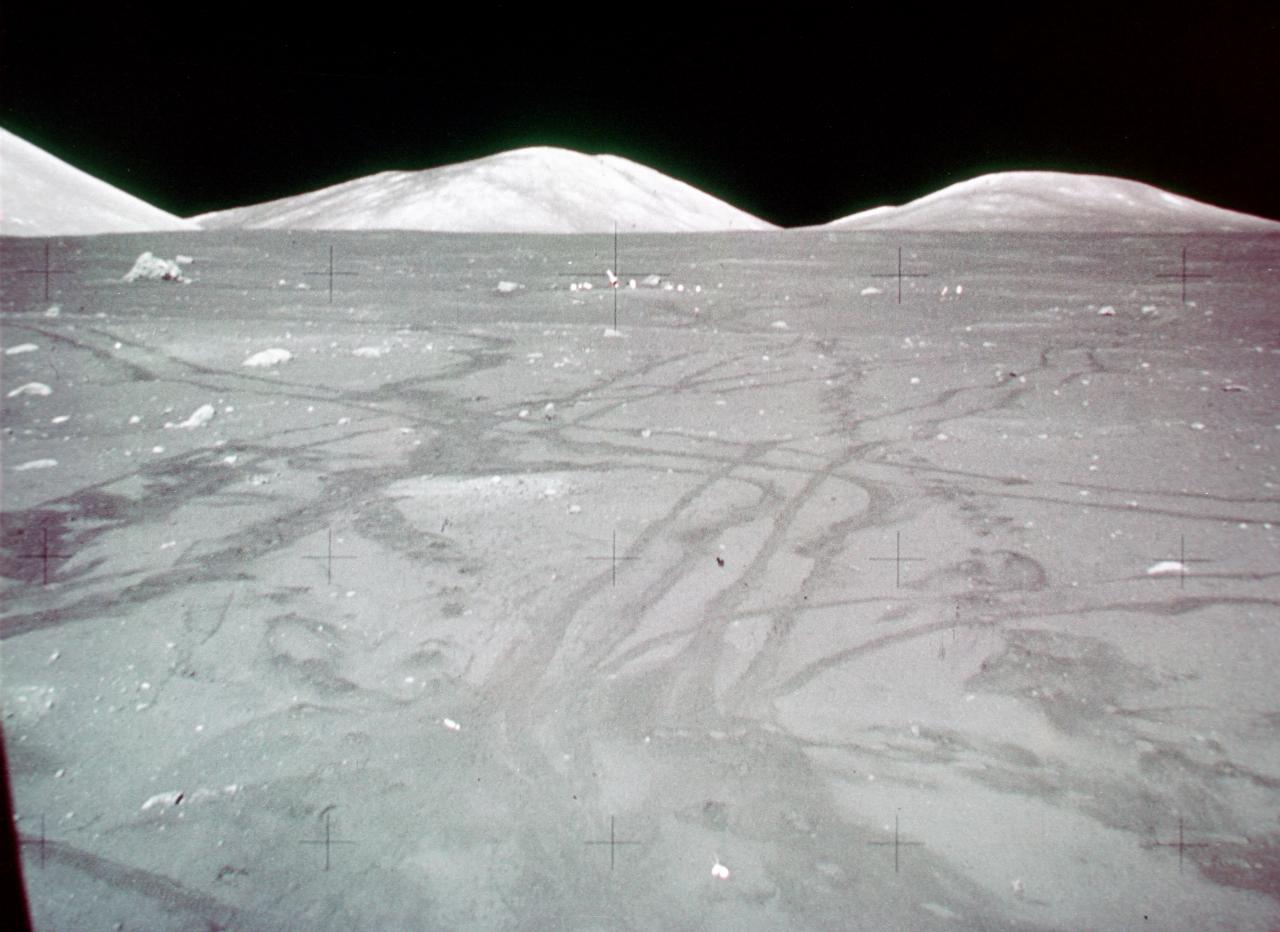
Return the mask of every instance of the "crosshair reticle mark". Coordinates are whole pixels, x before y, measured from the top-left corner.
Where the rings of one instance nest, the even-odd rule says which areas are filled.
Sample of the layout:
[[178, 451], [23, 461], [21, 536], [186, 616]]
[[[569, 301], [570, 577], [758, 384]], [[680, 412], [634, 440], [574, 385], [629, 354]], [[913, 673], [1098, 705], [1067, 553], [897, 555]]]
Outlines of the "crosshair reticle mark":
[[334, 248], [331, 244], [328, 248], [328, 266], [327, 270], [315, 271], [309, 271], [302, 273], [305, 275], [325, 275], [328, 279], [328, 303], [332, 304], [333, 294], [333, 280], [335, 276], [357, 276], [359, 273], [352, 271], [336, 271], [334, 263]]
[[[642, 276], [657, 275], [661, 277], [669, 277], [669, 272], [658, 272], [627, 270], [624, 272], [619, 266], [619, 236], [616, 220], [613, 225], [613, 264], [611, 270], [613, 274], [610, 283], [613, 294], [613, 329], [617, 331], [618, 323], [618, 290], [624, 278], [631, 276]], [[584, 276], [580, 273], [560, 273], [561, 277], [571, 277], [579, 279], [586, 277], [607, 277], [599, 273], [588, 273]]]
[[325, 850], [324, 870], [329, 872], [331, 860], [331, 847], [337, 845], [353, 845], [357, 843], [350, 840], [337, 839], [332, 837], [330, 817], [333, 806], [329, 806], [324, 812], [324, 837], [320, 839], [311, 839], [301, 840], [298, 844], [309, 845], [323, 845]]
[[610, 831], [608, 840], [589, 840], [584, 842], [585, 845], [592, 846], [601, 846], [605, 845], [609, 846], [610, 854], [610, 871], [614, 869], [615, 863], [616, 847], [626, 845], [637, 845], [642, 844], [638, 841], [617, 839], [615, 829], [615, 819], [613, 815], [610, 818]]
[[1179, 273], [1160, 273], [1156, 277], [1162, 279], [1179, 279], [1181, 283], [1181, 301], [1184, 306], [1187, 302], [1187, 280], [1210, 280], [1211, 276], [1203, 273], [1188, 273], [1187, 268], [1187, 248], [1183, 247], [1181, 251], [1181, 265]]
[[333, 561], [338, 560], [353, 560], [358, 558], [354, 556], [341, 556], [333, 554], [333, 537], [331, 526], [327, 531], [327, 551], [325, 555], [304, 555], [304, 559], [325, 561], [326, 567], [326, 576], [327, 582], [332, 583], [332, 569]]
[[47, 241], [44, 245], [44, 264], [42, 269], [19, 269], [11, 270], [16, 274], [35, 274], [43, 276], [44, 282], [44, 300], [48, 302], [50, 295], [49, 285], [51, 276], [59, 274], [73, 274], [71, 270], [54, 269], [51, 265], [50, 250], [50, 245]]
[[895, 811], [894, 822], [894, 833], [892, 841], [874, 841], [866, 843], [872, 846], [892, 846], [894, 850], [894, 867], [895, 873], [899, 873], [899, 855], [901, 847], [914, 846], [923, 846], [923, 842], [905, 840], [901, 838], [899, 827], [899, 815]]
[[640, 557], [628, 556], [619, 556], [617, 550], [617, 533], [615, 529], [612, 535], [611, 555], [607, 556], [589, 556], [585, 559], [596, 561], [608, 560], [611, 565], [611, 585], [616, 587], [617, 569], [617, 565], [618, 561], [638, 560]]
[[1194, 843], [1185, 841], [1184, 830], [1184, 821], [1181, 816], [1178, 821], [1178, 840], [1174, 842], [1163, 842], [1157, 841], [1152, 843], [1152, 847], [1169, 847], [1178, 849], [1179, 872], [1182, 873], [1185, 850], [1191, 848], [1205, 848], [1210, 847], [1210, 843]]
[[25, 845], [34, 845], [38, 846], [39, 852], [39, 864], [42, 870], [46, 865], [46, 850], [47, 846], [46, 823], [46, 816], [42, 813], [40, 816], [40, 833], [38, 838], [20, 838], [20, 844]]
[[1178, 567], [1179, 589], [1185, 589], [1185, 580], [1189, 574], [1187, 568], [1189, 563], [1208, 563], [1213, 561], [1205, 558], [1194, 558], [1186, 555], [1185, 535], [1180, 535], [1179, 542], [1179, 551], [1177, 557], [1160, 557], [1160, 561], [1177, 561]]
[[901, 565], [905, 562], [923, 562], [925, 558], [911, 557], [904, 557], [901, 553], [901, 532], [895, 532], [895, 556], [891, 557], [871, 557], [870, 560], [876, 562], [891, 562], [895, 564], [895, 588], [901, 588]]
[[[951, 642], [954, 649], [957, 637], [956, 629], [959, 619], [960, 607], [958, 603], [954, 607], [954, 612], [950, 627], [951, 635]], [[938, 660], [945, 660], [947, 655], [946, 648], [945, 633], [939, 632], [939, 641]]]
[[904, 278], [925, 278], [930, 276], [926, 273], [905, 273], [903, 270], [902, 253], [902, 247], [897, 247], [897, 270], [893, 273], [872, 273], [871, 277], [880, 278], [897, 278], [897, 303], [901, 304], [902, 298], [902, 283]]
[[71, 559], [72, 555], [58, 553], [50, 549], [48, 528], [42, 528], [42, 546], [39, 552], [16, 555], [21, 559], [39, 559], [42, 563], [42, 584], [47, 586], [49, 582], [49, 564], [51, 560], [66, 560]]

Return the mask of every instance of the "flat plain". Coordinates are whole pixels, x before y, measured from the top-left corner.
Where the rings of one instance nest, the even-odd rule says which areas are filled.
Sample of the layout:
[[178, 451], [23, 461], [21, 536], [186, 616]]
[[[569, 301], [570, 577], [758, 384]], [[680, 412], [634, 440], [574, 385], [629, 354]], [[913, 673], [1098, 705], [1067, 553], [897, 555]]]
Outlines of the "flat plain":
[[[602, 275], [614, 263], [612, 237], [250, 232], [165, 233], [50, 240], [47, 300], [44, 240], [0, 240], [3, 416], [3, 723], [31, 902], [39, 928], [934, 929], [1269, 929], [1280, 907], [1280, 237], [923, 235], [817, 231], [621, 237], [617, 292]], [[188, 283], [120, 280], [141, 251], [189, 256]], [[287, 350], [287, 361], [245, 366], [266, 350]]]

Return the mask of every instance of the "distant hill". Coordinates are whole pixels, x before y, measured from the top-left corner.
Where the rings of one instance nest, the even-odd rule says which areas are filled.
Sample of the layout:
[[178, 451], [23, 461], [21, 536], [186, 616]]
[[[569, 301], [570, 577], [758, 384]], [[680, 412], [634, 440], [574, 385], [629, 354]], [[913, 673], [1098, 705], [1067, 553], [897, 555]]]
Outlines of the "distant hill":
[[470, 232], [553, 233], [610, 232], [616, 227], [628, 232], [683, 232], [775, 229], [772, 225], [677, 180], [622, 158], [606, 155], [593, 156], [558, 148], [533, 146], [458, 164], [419, 171], [387, 171], [309, 193], [256, 205], [209, 213], [192, 218], [205, 228], [249, 228], [357, 230], [392, 229]]
[[152, 206], [74, 167], [0, 127], [0, 236], [47, 236], [196, 229], [196, 225]]
[[952, 185], [899, 207], [878, 207], [834, 221], [825, 227], [852, 230], [896, 230], [928, 232], [1027, 232], [1126, 233], [1245, 232], [1280, 232], [1280, 223], [1208, 205], [1137, 182], [1113, 177], [1055, 172], [1030, 171], [989, 174]]

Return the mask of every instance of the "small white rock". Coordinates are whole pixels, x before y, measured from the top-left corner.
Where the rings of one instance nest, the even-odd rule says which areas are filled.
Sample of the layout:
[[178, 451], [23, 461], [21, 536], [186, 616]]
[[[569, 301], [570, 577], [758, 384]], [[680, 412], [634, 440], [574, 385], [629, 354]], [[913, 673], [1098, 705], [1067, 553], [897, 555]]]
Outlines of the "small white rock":
[[47, 396], [51, 394], [52, 390], [48, 385], [38, 382], [28, 382], [8, 392], [7, 397], [12, 398], [26, 395], [41, 396]]
[[167, 423], [163, 426], [167, 429], [194, 429], [203, 426], [212, 420], [215, 415], [215, 408], [209, 404], [204, 404], [195, 410], [185, 421], [178, 423]]
[[177, 804], [184, 795], [183, 791], [171, 791], [154, 795], [144, 802], [141, 807], [141, 811], [146, 811], [152, 808], [159, 807], [169, 807]]
[[293, 358], [293, 354], [289, 351], [281, 348], [271, 348], [254, 354], [247, 358], [242, 365], [249, 367], [268, 367], [287, 362]]

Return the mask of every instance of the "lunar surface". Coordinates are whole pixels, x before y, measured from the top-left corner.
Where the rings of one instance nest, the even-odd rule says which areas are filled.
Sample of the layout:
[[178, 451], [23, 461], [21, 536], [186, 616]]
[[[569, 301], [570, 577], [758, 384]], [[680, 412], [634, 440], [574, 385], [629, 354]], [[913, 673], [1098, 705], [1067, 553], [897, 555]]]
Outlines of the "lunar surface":
[[1280, 382], [1275, 235], [1064, 236], [821, 231], [622, 236], [615, 268], [612, 237], [225, 231], [3, 241], [3, 724], [32, 911], [39, 929], [1272, 929], [1280, 910]]

